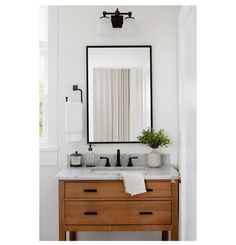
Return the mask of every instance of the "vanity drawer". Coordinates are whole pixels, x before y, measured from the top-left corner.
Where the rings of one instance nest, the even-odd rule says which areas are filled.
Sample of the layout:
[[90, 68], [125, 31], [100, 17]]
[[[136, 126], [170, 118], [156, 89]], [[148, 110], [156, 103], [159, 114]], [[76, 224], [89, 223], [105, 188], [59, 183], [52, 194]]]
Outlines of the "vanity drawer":
[[135, 199], [136, 198], [171, 198], [171, 181], [165, 181], [147, 180], [145, 181], [147, 192], [145, 193], [133, 196], [125, 192], [123, 181], [87, 181], [65, 182], [65, 198], [72, 199], [110, 199], [108, 198], [115, 199], [120, 198], [124, 199], [129, 198]]
[[65, 224], [70, 225], [104, 225], [133, 224], [171, 224], [171, 201], [105, 201], [65, 201]]

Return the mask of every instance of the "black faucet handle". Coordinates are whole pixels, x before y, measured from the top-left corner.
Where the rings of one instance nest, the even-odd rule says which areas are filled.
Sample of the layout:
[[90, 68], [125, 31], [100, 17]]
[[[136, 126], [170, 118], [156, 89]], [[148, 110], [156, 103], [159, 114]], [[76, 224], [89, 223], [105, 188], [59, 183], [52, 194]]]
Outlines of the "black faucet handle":
[[107, 157], [100, 157], [100, 159], [106, 159], [106, 162], [105, 167], [111, 167], [109, 160], [109, 158]]
[[133, 167], [132, 160], [133, 159], [138, 159], [138, 157], [136, 156], [134, 157], [129, 157], [129, 159], [127, 167]]
[[116, 167], [121, 167], [120, 154], [120, 149], [117, 149], [117, 158]]

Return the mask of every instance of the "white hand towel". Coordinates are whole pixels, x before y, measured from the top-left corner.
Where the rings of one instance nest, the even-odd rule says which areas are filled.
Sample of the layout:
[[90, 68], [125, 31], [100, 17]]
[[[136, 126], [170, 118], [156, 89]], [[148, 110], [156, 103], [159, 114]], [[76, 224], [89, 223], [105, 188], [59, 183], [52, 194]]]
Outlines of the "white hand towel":
[[78, 142], [82, 141], [83, 123], [82, 107], [82, 103], [80, 102], [66, 102], [65, 105], [65, 129], [66, 141], [71, 142]]
[[145, 181], [144, 182], [144, 177], [141, 173], [123, 172], [121, 174], [123, 177], [125, 189], [125, 191], [133, 196], [134, 195], [144, 193], [146, 192]]

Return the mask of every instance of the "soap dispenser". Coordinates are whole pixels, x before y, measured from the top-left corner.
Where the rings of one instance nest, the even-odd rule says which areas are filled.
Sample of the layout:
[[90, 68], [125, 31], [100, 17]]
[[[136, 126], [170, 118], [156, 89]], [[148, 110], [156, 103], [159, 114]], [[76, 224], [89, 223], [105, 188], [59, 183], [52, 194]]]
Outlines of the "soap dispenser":
[[88, 151], [85, 156], [86, 167], [95, 167], [95, 153], [93, 151], [92, 146], [90, 143], [89, 146]]

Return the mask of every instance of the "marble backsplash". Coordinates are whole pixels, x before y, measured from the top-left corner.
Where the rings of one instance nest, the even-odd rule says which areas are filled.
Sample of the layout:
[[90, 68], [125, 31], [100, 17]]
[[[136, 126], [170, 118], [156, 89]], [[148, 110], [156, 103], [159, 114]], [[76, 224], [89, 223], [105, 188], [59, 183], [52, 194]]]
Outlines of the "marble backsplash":
[[[121, 154], [120, 157], [121, 164], [122, 166], [126, 166], [128, 165], [129, 157], [139, 157], [136, 159], [132, 159], [132, 163], [134, 167], [137, 166], [147, 166], [147, 154]], [[95, 154], [95, 162], [96, 166], [105, 166], [106, 163], [106, 159], [100, 159], [100, 157], [108, 157], [109, 159], [110, 165], [114, 167], [116, 164], [117, 159], [117, 155], [115, 154]], [[168, 153], [164, 153], [162, 154], [161, 155], [161, 160], [162, 164], [169, 164], [171, 163], [170, 158], [170, 154]], [[83, 153], [82, 158], [82, 163], [84, 167], [86, 162], [85, 160], [85, 156]], [[68, 156], [68, 165], [69, 163], [69, 154]]]

